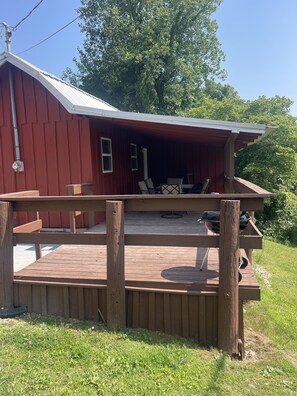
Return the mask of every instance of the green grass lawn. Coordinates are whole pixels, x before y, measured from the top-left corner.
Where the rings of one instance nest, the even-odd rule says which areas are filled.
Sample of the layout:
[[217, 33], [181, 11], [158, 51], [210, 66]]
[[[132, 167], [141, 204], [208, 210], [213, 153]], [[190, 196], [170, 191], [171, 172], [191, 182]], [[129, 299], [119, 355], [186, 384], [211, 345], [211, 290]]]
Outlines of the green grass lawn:
[[65, 321], [58, 318], [43, 318], [36, 316], [25, 315], [16, 319], [0, 320], [0, 395], [173, 395], [297, 395], [297, 335], [296, 272], [297, 248], [290, 248], [266, 240], [263, 251], [257, 253], [255, 259], [258, 277], [262, 287], [262, 302], [251, 302], [245, 305], [246, 330], [246, 348], [247, 356], [244, 362], [232, 360], [218, 350], [206, 350], [198, 346], [196, 342], [149, 331], [128, 329], [122, 332], [107, 331], [104, 327], [89, 322]]

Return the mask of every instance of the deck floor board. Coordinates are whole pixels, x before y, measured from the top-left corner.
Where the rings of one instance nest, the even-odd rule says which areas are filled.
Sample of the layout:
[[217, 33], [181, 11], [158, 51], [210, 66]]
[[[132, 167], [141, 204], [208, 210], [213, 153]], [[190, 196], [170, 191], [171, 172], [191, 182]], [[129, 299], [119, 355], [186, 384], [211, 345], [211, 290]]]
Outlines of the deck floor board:
[[[145, 288], [175, 289], [190, 290], [214, 290], [218, 288], [219, 280], [219, 266], [218, 249], [210, 249], [208, 256], [206, 268], [201, 271], [199, 269], [206, 252], [206, 248], [136, 246], [125, 246], [125, 273], [126, 285]], [[62, 245], [55, 250], [14, 274], [15, 281], [53, 282], [61, 282], [66, 284], [75, 283], [106, 285], [106, 246], [82, 245]], [[172, 220], [168, 221], [155, 215], [149, 218], [149, 214], [144, 214], [147, 220], [141, 222], [147, 224], [144, 228], [149, 232], [166, 232], [178, 228], [176, 232], [191, 233], [206, 233], [203, 225], [197, 225], [197, 214], [189, 215], [185, 214], [177, 227], [172, 227]], [[246, 269], [241, 271], [243, 276], [240, 285], [240, 289], [251, 289], [260, 290], [252, 268], [249, 264]], [[125, 224], [126, 232], [143, 232], [143, 226], [140, 230], [139, 220], [133, 214]], [[98, 225], [91, 231], [100, 233], [105, 232], [104, 225]]]

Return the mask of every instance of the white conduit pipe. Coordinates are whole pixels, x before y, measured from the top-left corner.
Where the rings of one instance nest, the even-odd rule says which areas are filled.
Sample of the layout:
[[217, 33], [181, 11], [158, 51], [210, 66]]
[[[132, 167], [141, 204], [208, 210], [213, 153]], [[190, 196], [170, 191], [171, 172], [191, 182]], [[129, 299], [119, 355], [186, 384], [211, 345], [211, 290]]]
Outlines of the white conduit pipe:
[[17, 123], [16, 109], [15, 104], [14, 85], [12, 72], [12, 68], [10, 66], [9, 71], [9, 77], [10, 91], [11, 103], [12, 115], [13, 131], [14, 135], [15, 147], [16, 161], [20, 161], [20, 154], [19, 135]]

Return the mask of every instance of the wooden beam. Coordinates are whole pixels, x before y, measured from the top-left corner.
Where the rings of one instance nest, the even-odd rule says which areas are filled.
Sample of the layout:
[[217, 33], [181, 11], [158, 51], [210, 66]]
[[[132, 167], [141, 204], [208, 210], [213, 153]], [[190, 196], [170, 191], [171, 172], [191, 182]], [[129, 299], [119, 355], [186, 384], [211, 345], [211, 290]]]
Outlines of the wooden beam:
[[[202, 248], [207, 247], [214, 248], [219, 247], [219, 235], [181, 234], [177, 235], [169, 234], [125, 234], [125, 245], [129, 246], [158, 246], [193, 247]], [[106, 234], [88, 233], [80, 234], [76, 234], [56, 232], [28, 233], [19, 232], [14, 235], [14, 243], [17, 244], [23, 243], [42, 244], [67, 244], [90, 245], [106, 245]], [[262, 249], [262, 236], [252, 235], [244, 235], [240, 237], [240, 247], [244, 249]]]
[[159, 196], [155, 196], [154, 200], [147, 199], [145, 198], [141, 199], [125, 200], [125, 210], [130, 211], [206, 211], [208, 210], [219, 211], [220, 207], [220, 199], [240, 199], [241, 210], [244, 211], [253, 210], [258, 211], [262, 211], [264, 207], [263, 198], [257, 196], [257, 195], [249, 197], [241, 197], [235, 193], [230, 196], [225, 194], [215, 195], [203, 194], [205, 195], [191, 195], [180, 197], [179, 198], [173, 195], [167, 195], [167, 200]]
[[[91, 183], [83, 183], [79, 184], [74, 184], [66, 185], [68, 195], [73, 196], [88, 194], [92, 195], [93, 193], [93, 184]], [[70, 232], [75, 233], [76, 233], [76, 217], [84, 213], [80, 211], [69, 211], [69, 218]], [[94, 212], [89, 212], [88, 215], [88, 226], [91, 227], [95, 225], [95, 216]]]
[[13, 288], [13, 212], [11, 203], [4, 202], [0, 202], [0, 309], [11, 309], [14, 307]]
[[120, 201], [106, 201], [106, 217], [107, 233], [106, 237], [107, 243], [107, 325], [112, 328], [121, 328], [126, 327], [126, 316], [125, 293], [125, 272], [124, 249], [124, 204]]
[[91, 183], [82, 183], [80, 184], [71, 184], [66, 186], [68, 195], [72, 195], [89, 194], [93, 194], [93, 184]]
[[271, 198], [272, 197], [277, 195], [275, 194], [270, 192], [260, 187], [255, 184], [241, 178], [237, 177], [234, 178], [234, 183], [235, 191], [237, 191], [239, 193], [250, 193], [265, 194], [269, 194]]
[[216, 235], [183, 234], [175, 235], [171, 234], [125, 234], [125, 246], [163, 246], [186, 247], [213, 247], [211, 248], [219, 247], [219, 237]]
[[47, 244], [66, 244], [89, 245], [106, 245], [106, 234], [88, 233], [80, 234], [76, 234], [56, 232], [44, 232], [40, 233], [18, 233], [14, 235], [15, 244], [25, 243], [24, 244], [30, 243]]
[[238, 316], [239, 310], [238, 270], [239, 256], [239, 229], [240, 207], [240, 202], [233, 200], [227, 201], [221, 201], [220, 220], [220, 238], [219, 261], [219, 292], [218, 315], [218, 347], [227, 352], [234, 357], [239, 355], [238, 345], [239, 337], [239, 320]]
[[[36, 260], [40, 259], [42, 256], [42, 248], [41, 244], [37, 243], [35, 243], [35, 252]], [[42, 227], [42, 220], [39, 219], [39, 213], [40, 212], [36, 211], [32, 213], [32, 217], [33, 221], [41, 222], [39, 230], [37, 230], [39, 233]], [[39, 192], [38, 193], [39, 195]]]
[[29, 233], [33, 232], [38, 231], [42, 228], [42, 220], [40, 219], [33, 221], [13, 228], [13, 233]]
[[234, 184], [233, 186], [234, 178], [234, 161], [235, 145], [235, 141], [239, 133], [235, 132], [231, 132], [231, 133], [228, 140], [225, 145], [224, 150], [224, 168], [225, 182], [224, 187], [225, 193], [233, 193], [234, 191]]
[[64, 211], [68, 212], [73, 210], [92, 211], [105, 211], [105, 202], [108, 200], [120, 200], [125, 202], [125, 211], [169, 211], [173, 210], [192, 211], [219, 210], [220, 206], [220, 200], [225, 199], [231, 200], [233, 199], [240, 200], [241, 204], [241, 210], [257, 211], [263, 209], [263, 199], [273, 196], [273, 194], [259, 194], [255, 193], [251, 194], [222, 194], [214, 195], [208, 194], [164, 195], [146, 195], [100, 196], [55, 196], [47, 197], [43, 196], [39, 197], [3, 197], [2, 201], [9, 202], [13, 202], [13, 207], [14, 211]]
[[40, 195], [39, 192], [39, 190], [27, 190], [25, 191], [16, 192], [10, 193], [2, 194], [1, 193], [0, 198], [19, 197], [35, 197]]

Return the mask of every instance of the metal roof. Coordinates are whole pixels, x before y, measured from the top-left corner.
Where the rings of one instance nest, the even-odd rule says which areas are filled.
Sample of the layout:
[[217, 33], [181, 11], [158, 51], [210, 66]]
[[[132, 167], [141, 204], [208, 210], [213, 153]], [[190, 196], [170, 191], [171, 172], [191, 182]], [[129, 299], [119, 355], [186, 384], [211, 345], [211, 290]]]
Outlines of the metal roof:
[[75, 110], [78, 107], [91, 109], [97, 112], [101, 110], [116, 111], [117, 109], [100, 99], [94, 96], [89, 94], [82, 90], [36, 67], [28, 62], [9, 52], [5, 52], [0, 55], [0, 67], [7, 62], [22, 70], [36, 79], [64, 106], [69, 113], [78, 114]]
[[0, 55], [0, 68], [4, 63], [8, 62], [22, 70], [38, 80], [47, 90], [53, 94], [56, 98], [66, 109], [70, 114], [84, 115], [95, 118], [102, 118], [109, 122], [119, 125], [125, 126], [140, 132], [149, 129], [151, 134], [157, 134], [169, 137], [169, 133], [166, 136], [165, 129], [174, 129], [180, 137], [186, 138], [187, 130], [193, 137], [195, 133], [197, 138], [210, 139], [212, 135], [218, 139], [222, 138], [225, 140], [231, 133], [238, 134], [237, 145], [237, 150], [255, 141], [269, 131], [268, 127], [264, 125], [225, 121], [202, 119], [158, 115], [154, 114], [146, 114], [121, 111], [98, 98], [89, 94], [58, 78], [34, 66], [26, 61], [11, 53], [5, 52]]

